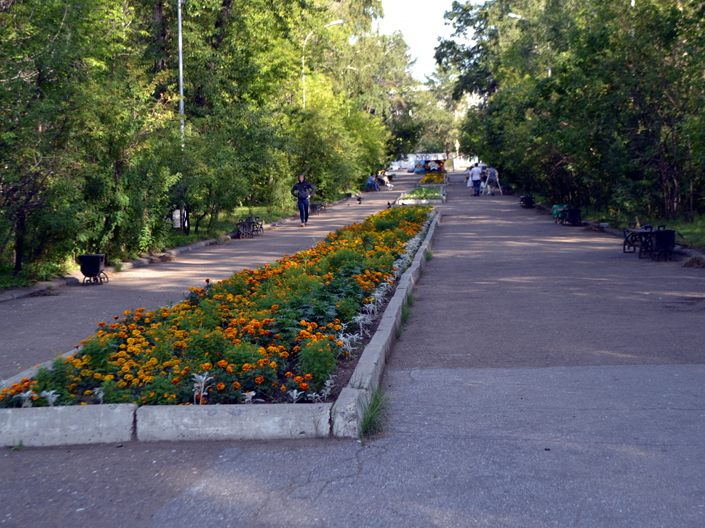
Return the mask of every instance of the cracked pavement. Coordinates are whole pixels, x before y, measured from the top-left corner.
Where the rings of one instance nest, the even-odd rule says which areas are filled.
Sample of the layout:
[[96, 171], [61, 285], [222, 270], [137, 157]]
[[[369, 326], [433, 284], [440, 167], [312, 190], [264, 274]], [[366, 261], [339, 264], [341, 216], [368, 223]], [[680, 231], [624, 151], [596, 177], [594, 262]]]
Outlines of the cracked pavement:
[[555, 225], [550, 216], [519, 208], [516, 197], [473, 197], [461, 182], [448, 187], [449, 202], [439, 207], [444, 215], [425, 273], [417, 285], [409, 319], [389, 361], [383, 384], [389, 400], [383, 433], [365, 442], [332, 439], [265, 442], [159, 443], [4, 450], [0, 456], [0, 526], [177, 528], [205, 525], [213, 527], [456, 527], [479, 526], [699, 527], [705, 525], [705, 281], [705, 270], [683, 268], [679, 262], [654, 262], [623, 254], [619, 238], [581, 228]]

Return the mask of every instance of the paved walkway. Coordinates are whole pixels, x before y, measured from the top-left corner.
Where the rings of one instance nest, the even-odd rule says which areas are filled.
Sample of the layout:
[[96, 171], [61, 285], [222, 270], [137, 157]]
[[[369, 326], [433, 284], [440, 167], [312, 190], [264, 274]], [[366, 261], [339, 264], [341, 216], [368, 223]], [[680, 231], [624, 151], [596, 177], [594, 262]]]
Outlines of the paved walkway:
[[327, 440], [278, 442], [169, 443], [22, 450], [0, 453], [0, 523], [6, 526], [157, 527], [448, 527], [486, 526], [697, 527], [705, 525], [705, 341], [702, 330], [705, 307], [705, 272], [681, 267], [679, 262], [656, 263], [621, 253], [621, 240], [581, 228], [554, 225], [549, 216], [517, 207], [515, 197], [470, 197], [463, 185], [452, 185], [430, 262], [416, 290], [412, 314], [390, 360], [384, 382], [390, 401], [386, 432], [371, 441]]

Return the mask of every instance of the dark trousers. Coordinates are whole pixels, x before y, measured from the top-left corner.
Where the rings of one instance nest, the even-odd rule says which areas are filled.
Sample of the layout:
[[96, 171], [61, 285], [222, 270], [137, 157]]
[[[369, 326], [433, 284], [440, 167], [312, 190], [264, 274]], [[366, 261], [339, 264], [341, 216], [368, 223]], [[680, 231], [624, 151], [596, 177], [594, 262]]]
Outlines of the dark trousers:
[[479, 194], [480, 192], [480, 190], [481, 180], [474, 180], [472, 181], [474, 192], [474, 194]]
[[309, 199], [298, 199], [298, 207], [300, 215], [301, 223], [307, 223], [309, 215]]

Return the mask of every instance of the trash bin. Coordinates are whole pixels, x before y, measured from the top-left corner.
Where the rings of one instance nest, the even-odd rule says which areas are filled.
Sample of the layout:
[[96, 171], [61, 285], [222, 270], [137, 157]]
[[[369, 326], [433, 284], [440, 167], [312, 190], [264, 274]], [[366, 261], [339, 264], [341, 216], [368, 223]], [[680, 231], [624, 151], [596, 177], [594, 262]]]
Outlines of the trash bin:
[[84, 275], [83, 284], [101, 284], [104, 282], [109, 282], [108, 276], [104, 273], [105, 263], [105, 254], [85, 254], [77, 256], [79, 261], [82, 274]]

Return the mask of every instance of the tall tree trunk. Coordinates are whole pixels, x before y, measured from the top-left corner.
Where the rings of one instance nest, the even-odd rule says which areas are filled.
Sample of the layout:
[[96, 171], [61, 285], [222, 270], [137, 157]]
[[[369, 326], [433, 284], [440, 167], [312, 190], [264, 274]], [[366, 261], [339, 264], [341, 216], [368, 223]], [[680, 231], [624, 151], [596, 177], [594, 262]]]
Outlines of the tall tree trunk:
[[23, 261], [26, 230], [26, 214], [24, 210], [20, 210], [17, 215], [17, 218], [15, 224], [15, 267], [14, 271], [16, 275], [21, 272], [23, 267]]

